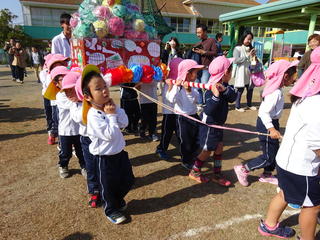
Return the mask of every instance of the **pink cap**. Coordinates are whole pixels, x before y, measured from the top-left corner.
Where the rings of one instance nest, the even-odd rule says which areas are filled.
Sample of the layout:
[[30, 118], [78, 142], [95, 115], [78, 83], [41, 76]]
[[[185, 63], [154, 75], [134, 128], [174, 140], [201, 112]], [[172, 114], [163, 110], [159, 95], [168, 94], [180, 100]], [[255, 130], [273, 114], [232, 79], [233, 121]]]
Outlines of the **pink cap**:
[[267, 69], [265, 74], [267, 79], [262, 95], [262, 97], [264, 97], [272, 93], [279, 88], [283, 80], [283, 78], [285, 73], [290, 67], [297, 66], [299, 62], [298, 60], [291, 62], [290, 62], [286, 60], [279, 60], [270, 65], [271, 66]]
[[50, 54], [52, 53], [48, 54], [45, 56], [44, 57], [45, 62], [44, 63], [44, 68], [46, 69], [49, 67], [47, 65], [51, 58], [54, 54]]
[[69, 73], [70, 72], [66, 67], [62, 66], [57, 66], [59, 67], [55, 67], [50, 73], [50, 76], [52, 80], [57, 76], [60, 75], [65, 75]]
[[178, 68], [179, 64], [184, 60], [181, 58], [173, 58], [170, 62], [168, 68], [169, 66], [169, 74], [167, 78], [176, 80], [178, 75]]
[[75, 72], [69, 71], [69, 73], [67, 73], [64, 77], [62, 81], [62, 89], [65, 89], [74, 88], [78, 79], [81, 78], [81, 74], [79, 72]]
[[75, 85], [75, 91], [77, 96], [80, 101], [83, 101], [84, 98], [81, 86], [82, 82], [82, 79], [80, 78], [79, 77]]
[[224, 56], [218, 56], [220, 57], [216, 57], [210, 64], [208, 70], [211, 76], [210, 77], [208, 82], [212, 84], [219, 82], [222, 78], [234, 60], [234, 58], [227, 58]]
[[298, 97], [299, 97], [303, 98], [312, 96], [318, 94], [320, 91], [320, 47], [316, 47], [312, 52], [310, 57], [311, 63], [311, 65], [307, 68], [299, 79], [291, 90], [290, 93]]
[[200, 69], [205, 67], [204, 65], [200, 65], [195, 61], [190, 59], [186, 59], [182, 61], [181, 61], [178, 67], [178, 74], [177, 79], [184, 81], [186, 80], [186, 77], [189, 70], [194, 69]]
[[61, 54], [53, 54], [53, 55], [49, 57], [48, 62], [47, 64], [46, 64], [50, 73], [51, 69], [51, 68], [54, 63], [58, 62], [62, 62], [70, 59], [67, 57], [65, 57]]

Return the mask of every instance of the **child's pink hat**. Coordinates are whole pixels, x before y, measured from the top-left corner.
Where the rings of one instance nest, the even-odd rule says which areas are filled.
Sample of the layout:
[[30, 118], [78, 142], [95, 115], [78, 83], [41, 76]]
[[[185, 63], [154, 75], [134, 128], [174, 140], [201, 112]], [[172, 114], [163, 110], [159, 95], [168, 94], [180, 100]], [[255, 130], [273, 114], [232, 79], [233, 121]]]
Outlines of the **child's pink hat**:
[[186, 80], [186, 76], [187, 76], [189, 70], [194, 69], [201, 69], [205, 67], [204, 65], [199, 65], [196, 61], [189, 59], [184, 59], [186, 60], [181, 61], [178, 67], [178, 74], [177, 79], [184, 81]]
[[82, 79], [80, 78], [79, 77], [75, 85], [75, 91], [77, 96], [80, 101], [83, 101], [84, 98], [81, 86], [82, 82]]
[[51, 58], [54, 54], [50, 54], [52, 53], [48, 54], [45, 56], [44, 57], [45, 62], [44, 63], [44, 68], [47, 69], [48, 69], [48, 64]]
[[283, 80], [284, 75], [287, 70], [291, 67], [296, 66], [298, 65], [299, 61], [297, 60], [290, 62], [286, 60], [279, 60], [270, 65], [270, 67], [266, 70], [265, 74], [267, 79], [262, 95], [262, 97], [264, 97], [272, 93], [279, 88]]
[[170, 62], [168, 68], [169, 66], [169, 74], [167, 78], [171, 79], [176, 80], [178, 75], [178, 68], [179, 64], [184, 60], [181, 58], [173, 58]]
[[55, 67], [50, 73], [50, 76], [52, 80], [57, 76], [60, 75], [65, 75], [69, 73], [71, 71], [69, 70], [64, 66], [57, 66], [59, 67]]
[[58, 62], [62, 62], [70, 59], [67, 57], [65, 57], [61, 54], [54, 54], [50, 57], [49, 58], [47, 65], [49, 72], [51, 71], [51, 67], [54, 63]]
[[311, 61], [311, 64], [305, 71], [299, 79], [291, 90], [290, 93], [295, 96], [303, 98], [312, 96], [318, 94], [320, 91], [320, 47], [317, 47], [317, 48], [313, 50], [310, 57]]
[[220, 81], [224, 75], [225, 73], [233, 62], [234, 60], [234, 58], [227, 58], [224, 56], [218, 56], [220, 57], [216, 57], [210, 64], [208, 70], [211, 76], [210, 77], [208, 83], [213, 84], [214, 84]]
[[62, 90], [72, 88], [74, 88], [78, 79], [81, 78], [81, 74], [79, 72], [75, 72], [69, 71], [69, 73], [67, 73], [64, 77], [62, 81]]

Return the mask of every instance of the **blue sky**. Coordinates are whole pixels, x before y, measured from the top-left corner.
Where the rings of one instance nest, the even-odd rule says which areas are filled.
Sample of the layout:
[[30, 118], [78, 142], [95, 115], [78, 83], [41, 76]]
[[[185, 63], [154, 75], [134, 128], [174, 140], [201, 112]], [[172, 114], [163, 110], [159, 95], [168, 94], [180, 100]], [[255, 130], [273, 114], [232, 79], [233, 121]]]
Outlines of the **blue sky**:
[[18, 16], [18, 18], [13, 22], [16, 24], [21, 24], [22, 26], [23, 22], [22, 11], [21, 5], [19, 1], [20, 0], [1, 0], [1, 9], [7, 8], [14, 14]]

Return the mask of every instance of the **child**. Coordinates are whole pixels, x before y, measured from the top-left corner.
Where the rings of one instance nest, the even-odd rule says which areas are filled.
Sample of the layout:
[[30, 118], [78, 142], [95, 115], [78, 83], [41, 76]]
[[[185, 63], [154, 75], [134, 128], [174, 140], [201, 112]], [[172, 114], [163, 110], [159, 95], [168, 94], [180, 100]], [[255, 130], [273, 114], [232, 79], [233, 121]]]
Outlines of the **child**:
[[319, 109], [320, 101], [320, 46], [311, 53], [311, 64], [298, 81], [290, 92], [292, 94], [291, 99], [293, 103], [282, 142], [276, 157], [279, 186], [281, 190], [271, 201], [265, 221], [261, 220], [258, 229], [261, 234], [265, 236], [273, 236], [281, 238], [289, 238], [295, 235], [295, 231], [291, 228], [284, 226], [279, 226], [278, 222], [281, 215], [289, 203], [301, 206], [301, 210], [299, 218], [299, 223], [301, 230], [301, 236], [297, 239], [306, 240], [314, 240], [318, 214], [320, 210], [320, 186], [319, 182], [320, 150], [320, 113]]
[[[192, 117], [199, 119], [199, 117], [197, 114], [197, 102], [199, 95], [198, 91], [194, 88], [189, 87], [186, 83], [189, 81], [193, 82], [197, 79], [197, 75], [198, 71], [205, 67], [202, 65], [198, 65], [196, 61], [188, 59], [181, 61], [178, 67], [178, 76], [175, 85], [169, 83], [168, 93], [167, 91], [166, 97], [168, 101], [174, 104], [174, 109], [180, 113], [186, 114]], [[179, 114], [177, 117], [177, 128], [178, 134], [180, 141], [180, 149], [182, 164], [183, 167], [191, 171], [193, 165], [194, 159], [193, 155], [198, 148], [197, 138], [198, 134], [198, 123], [186, 117]]]
[[134, 182], [134, 178], [130, 161], [128, 157], [128, 153], [124, 151], [125, 141], [120, 129], [126, 127], [128, 123], [128, 119], [123, 109], [116, 106], [110, 97], [108, 88], [106, 83], [101, 76], [98, 67], [92, 65], [88, 65], [83, 69], [82, 80], [82, 90], [86, 101], [90, 102], [91, 107], [88, 112], [87, 117], [87, 132], [92, 142], [89, 147], [90, 153], [94, 155], [96, 161], [98, 166], [98, 174], [101, 191], [101, 196], [104, 203], [104, 211], [108, 220], [115, 224], [121, 223], [127, 219], [122, 213], [127, 207], [124, 198], [131, 188]]
[[74, 93], [74, 88], [69, 90], [69, 86], [65, 85], [67, 83], [66, 81], [62, 82], [63, 78], [70, 72], [66, 67], [60, 66], [53, 69], [50, 74], [56, 86], [62, 90], [61, 92], [57, 93], [56, 98], [57, 105], [59, 113], [59, 124], [58, 128], [60, 149], [59, 154], [59, 174], [61, 178], [67, 178], [69, 175], [68, 165], [71, 157], [72, 157], [72, 147], [74, 147], [76, 155], [79, 161], [79, 164], [81, 168], [81, 173], [85, 178], [87, 174], [85, 167], [85, 163], [83, 155], [80, 141], [79, 128], [79, 124], [73, 121], [70, 114], [70, 109], [74, 103], [68, 99], [67, 94], [73, 101]]
[[[170, 159], [166, 152], [168, 148], [173, 132], [177, 132], [176, 121], [176, 114], [165, 108], [163, 108], [163, 118], [161, 128], [161, 133], [160, 142], [158, 146], [157, 145], [156, 153], [158, 153], [160, 157], [161, 158], [166, 160]], [[178, 67], [179, 63], [184, 60], [181, 58], [175, 58], [170, 61], [169, 66], [170, 71], [168, 76], [168, 80], [169, 79], [177, 80]], [[169, 102], [166, 98], [166, 94], [168, 90], [168, 86], [169, 85], [165, 84], [163, 89], [162, 90], [162, 102], [166, 105], [171, 106], [169, 107], [174, 108], [174, 105]]]
[[[74, 74], [72, 74], [73, 78], [71, 78], [72, 86], [74, 85], [75, 90], [77, 97], [77, 102], [73, 104], [70, 110], [71, 117], [75, 122], [79, 124], [80, 128], [79, 127], [80, 139], [81, 145], [85, 162], [87, 174], [87, 185], [88, 191], [90, 198], [88, 203], [91, 208], [96, 208], [100, 202], [100, 195], [98, 179], [97, 173], [96, 169], [97, 169], [96, 163], [94, 159], [94, 156], [90, 153], [89, 148], [91, 141], [87, 133], [87, 127], [83, 124], [82, 119], [83, 105], [81, 101], [83, 101], [83, 94], [81, 88], [81, 77], [82, 76], [78, 77]], [[64, 77], [67, 78], [69, 74]]]
[[120, 105], [125, 111], [128, 117], [129, 123], [125, 130], [129, 134], [134, 133], [138, 133], [138, 126], [139, 120], [141, 115], [139, 102], [137, 98], [138, 96], [137, 92], [133, 89], [129, 88], [126, 88], [126, 86], [131, 87], [135, 87], [136, 83], [125, 83], [120, 86]]
[[272, 172], [275, 168], [276, 164], [275, 159], [279, 146], [279, 140], [280, 136], [279, 127], [279, 121], [284, 105], [284, 98], [282, 90], [282, 86], [289, 86], [294, 82], [296, 74], [296, 68], [298, 61], [291, 62], [284, 60], [279, 60], [271, 65], [266, 72], [266, 75], [268, 80], [262, 94], [263, 100], [260, 106], [257, 121], [257, 132], [270, 133], [270, 136], [259, 135], [259, 138], [263, 154], [243, 165], [234, 166], [234, 170], [241, 185], [246, 186], [250, 185], [247, 180], [249, 172], [257, 169], [264, 168], [264, 172], [260, 175], [259, 182], [266, 182], [277, 185], [278, 183], [277, 178], [272, 175]]
[[[212, 91], [205, 91], [205, 103], [204, 110], [202, 114], [202, 122], [209, 124], [223, 125], [227, 119], [228, 111], [228, 103], [233, 103], [236, 99], [237, 95], [233, 87], [229, 86], [228, 83], [231, 79], [232, 67], [232, 63], [233, 59], [228, 59], [224, 56], [221, 56], [214, 59], [210, 64], [208, 69], [211, 76], [208, 83], [212, 84]], [[214, 162], [214, 176], [212, 180], [223, 186], [229, 187], [232, 183], [221, 174], [221, 162], [223, 146], [223, 130], [206, 126], [201, 124], [199, 132], [199, 140], [202, 151], [197, 157], [188, 177], [200, 183], [209, 181], [208, 178], [201, 174], [201, 168], [205, 160], [210, 157], [211, 153], [214, 152], [213, 156]]]
[[[140, 95], [141, 120], [140, 133], [140, 137], [142, 138], [146, 138], [145, 133], [145, 132], [148, 128], [149, 135], [148, 138], [153, 141], [158, 141], [159, 139], [157, 135], [156, 135], [157, 113], [157, 104], [148, 99], [142, 95]], [[151, 81], [147, 80], [145, 81], [141, 78], [141, 82], [145, 82], [142, 84], [138, 84], [141, 92], [142, 92], [151, 97], [155, 99], [157, 99], [157, 82], [152, 79]], [[143, 66], [144, 70], [144, 72], [142, 78], [153, 78], [153, 76], [154, 72], [152, 68], [148, 66]]]

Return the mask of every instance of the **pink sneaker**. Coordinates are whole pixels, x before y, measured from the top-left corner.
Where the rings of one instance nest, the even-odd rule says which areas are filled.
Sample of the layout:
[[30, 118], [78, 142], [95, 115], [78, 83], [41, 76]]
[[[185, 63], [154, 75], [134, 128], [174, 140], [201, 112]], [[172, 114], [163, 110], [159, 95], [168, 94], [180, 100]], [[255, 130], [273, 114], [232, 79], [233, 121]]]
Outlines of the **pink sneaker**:
[[249, 184], [247, 180], [248, 175], [249, 173], [245, 168], [243, 165], [236, 165], [235, 167], [234, 165], [234, 170], [237, 176], [239, 183], [244, 186], [247, 187]]
[[278, 179], [276, 177], [271, 174], [261, 174], [259, 180], [261, 182], [269, 183], [271, 184], [278, 185]]

